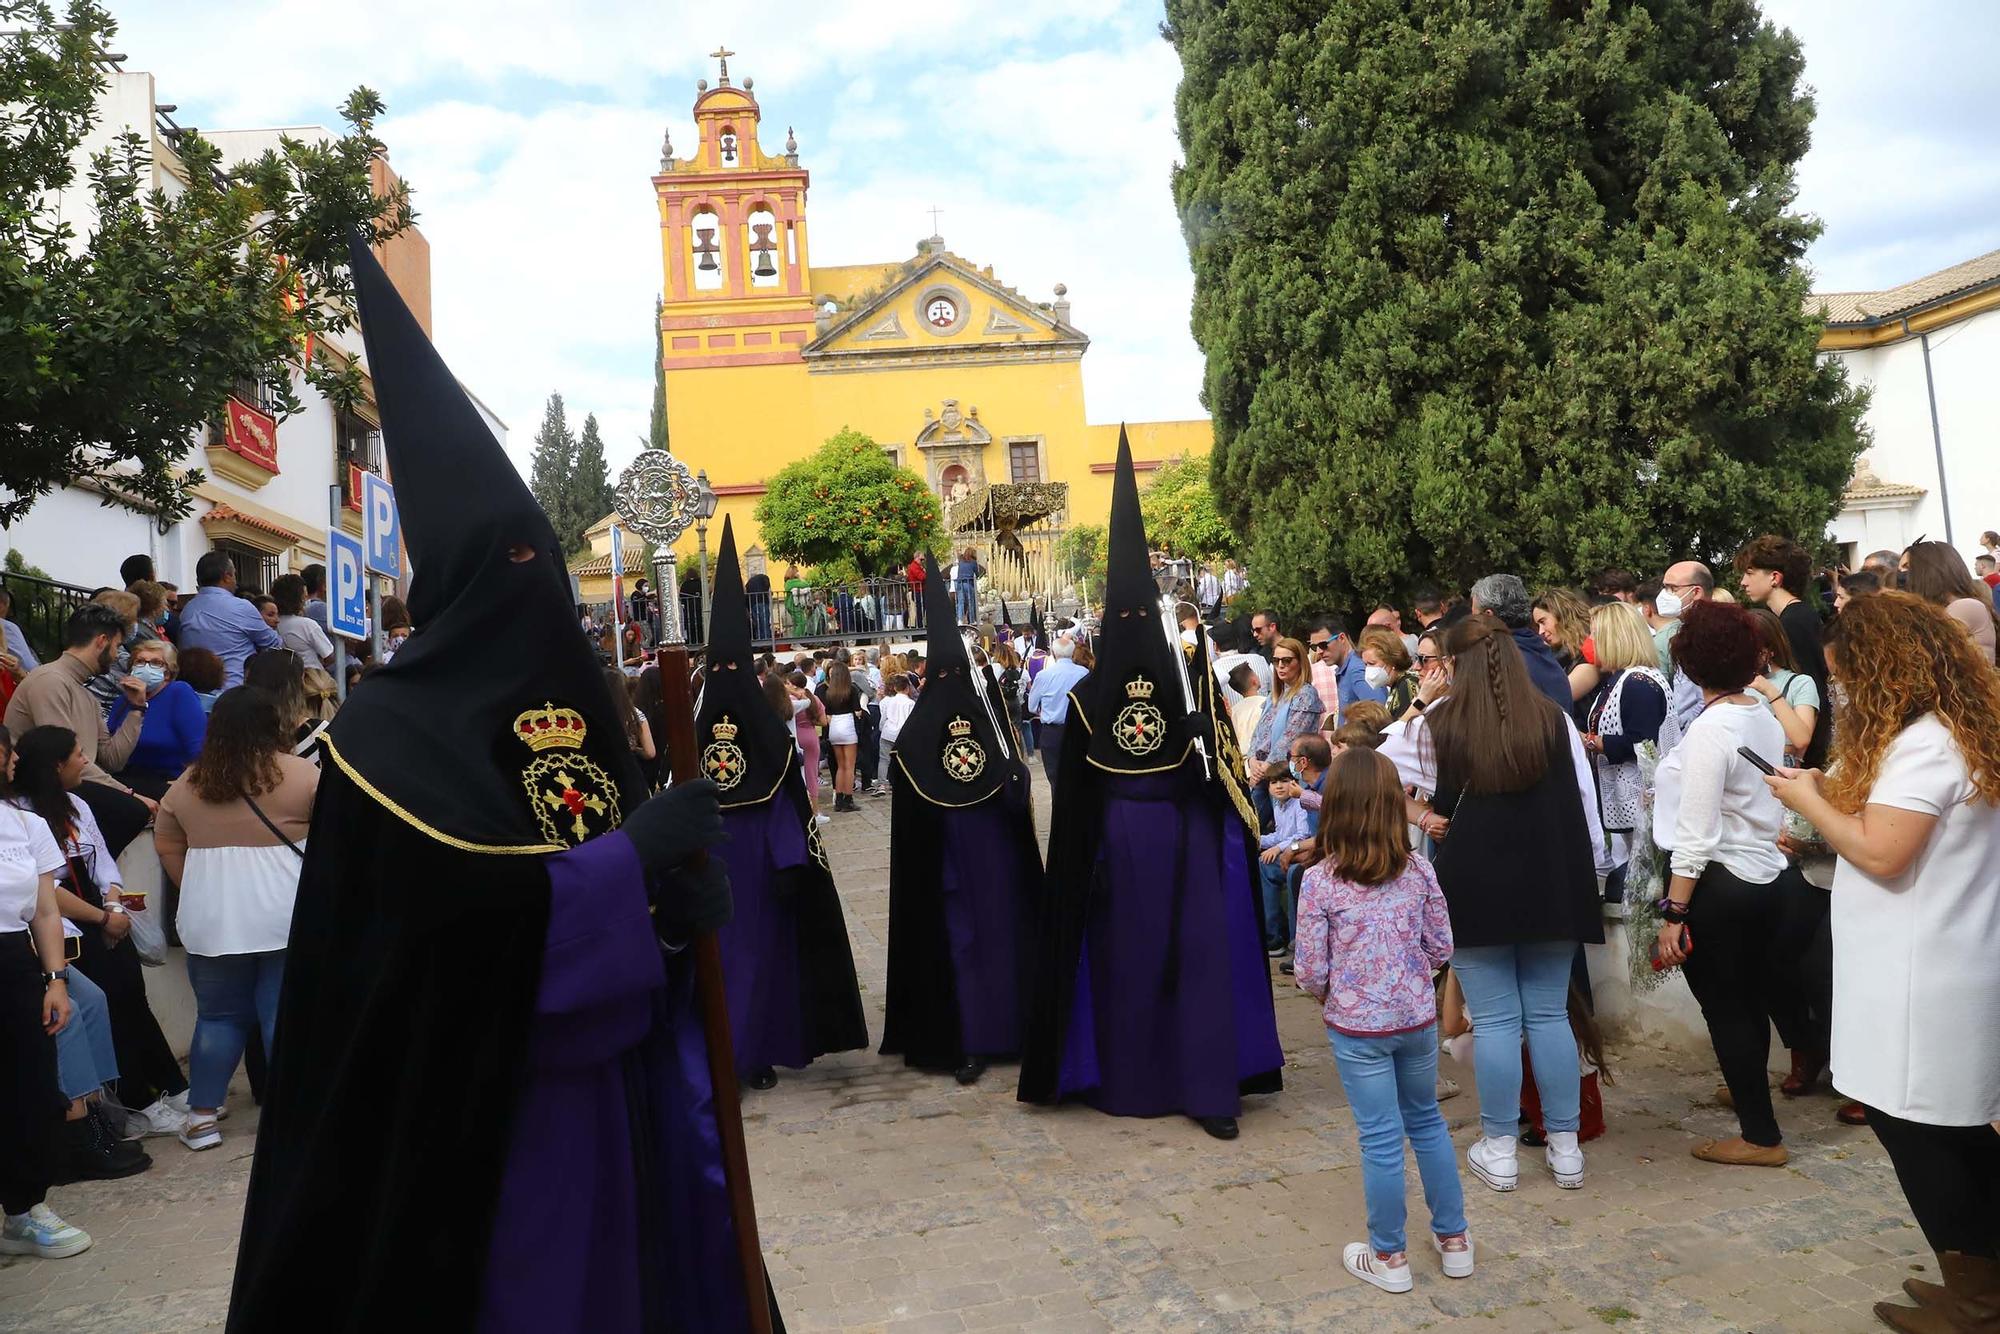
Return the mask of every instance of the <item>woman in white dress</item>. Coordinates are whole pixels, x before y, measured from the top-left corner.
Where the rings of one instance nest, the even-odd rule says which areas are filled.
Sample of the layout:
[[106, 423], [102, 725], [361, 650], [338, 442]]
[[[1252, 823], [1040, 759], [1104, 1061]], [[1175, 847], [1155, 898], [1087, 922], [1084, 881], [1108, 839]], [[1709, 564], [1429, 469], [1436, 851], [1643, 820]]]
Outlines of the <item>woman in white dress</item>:
[[[2000, 1302], [2000, 1226], [1993, 1209], [2000, 1194], [2000, 1012], [2000, 675], [1946, 611], [1912, 594], [1885, 592], [1852, 600], [1831, 626], [1827, 646], [1830, 669], [1846, 693], [1828, 775], [1790, 769], [1768, 781], [1784, 803], [1814, 825], [1838, 857], [1830, 904], [1835, 960], [1831, 1047], [1834, 1084], [1861, 1103], [1894, 1165], [1916, 1222], [1939, 1255], [1950, 1292], [1912, 1281], [1905, 1288], [1926, 1306]], [[1898, 1329], [1936, 1328], [1930, 1314], [1881, 1303], [1876, 1313]]]

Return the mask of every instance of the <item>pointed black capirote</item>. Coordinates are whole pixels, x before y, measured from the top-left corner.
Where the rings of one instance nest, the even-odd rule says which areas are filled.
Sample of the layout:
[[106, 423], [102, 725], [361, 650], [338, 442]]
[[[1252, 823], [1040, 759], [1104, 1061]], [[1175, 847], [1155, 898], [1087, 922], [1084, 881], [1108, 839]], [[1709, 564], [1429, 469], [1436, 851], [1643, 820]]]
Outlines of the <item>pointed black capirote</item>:
[[952, 601], [933, 555], [924, 553], [927, 636], [924, 686], [896, 741], [894, 761], [920, 797], [936, 805], [962, 807], [986, 800], [1013, 785], [1024, 794], [1025, 775], [1015, 741], [1008, 735], [1003, 754], [1001, 729], [1011, 729], [997, 685], [989, 684], [988, 698], [982, 700], [974, 674], [988, 671], [971, 663]]
[[1046, 650], [1049, 645], [1045, 623], [1039, 608], [1032, 600], [1030, 606], [1029, 629], [1033, 647]]
[[1189, 729], [1184, 658], [1177, 639], [1164, 630], [1159, 590], [1153, 581], [1130, 444], [1121, 424], [1110, 511], [1105, 608], [1097, 640], [1097, 666], [1074, 694], [1090, 734], [1088, 754], [1091, 765], [1103, 770], [1131, 774], [1162, 772], [1176, 768], [1189, 757], [1193, 733]]
[[790, 719], [777, 716], [757, 675], [746, 597], [731, 522], [726, 517], [711, 597], [704, 682], [695, 729], [703, 773], [716, 783], [722, 805], [733, 808], [767, 801], [777, 793], [796, 751]]
[[926, 618], [926, 682], [932, 680], [939, 669], [963, 668], [969, 665], [961, 630], [957, 623], [954, 599], [932, 553], [926, 551], [923, 556], [925, 575], [924, 591]]
[[[374, 799], [434, 839], [474, 850], [557, 849], [610, 829], [646, 792], [625, 736], [625, 713], [614, 710], [600, 661], [579, 630], [560, 541], [506, 454], [369, 249], [356, 238], [349, 243], [357, 309], [412, 579], [408, 604], [416, 630], [390, 662], [367, 675], [340, 710], [327, 734], [333, 759]], [[555, 709], [580, 716], [580, 744], [562, 747], [574, 785], [553, 784], [533, 763], [552, 749], [531, 747], [519, 726], [524, 713], [529, 733]], [[560, 813], [548, 805], [547, 791], [565, 785], [599, 802]]]

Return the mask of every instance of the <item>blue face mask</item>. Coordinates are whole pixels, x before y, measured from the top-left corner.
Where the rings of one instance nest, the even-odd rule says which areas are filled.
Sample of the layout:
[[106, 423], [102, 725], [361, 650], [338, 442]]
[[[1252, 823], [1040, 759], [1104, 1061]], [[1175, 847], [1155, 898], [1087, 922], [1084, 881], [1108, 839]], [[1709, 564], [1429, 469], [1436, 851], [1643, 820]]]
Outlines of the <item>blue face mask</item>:
[[154, 663], [142, 663], [132, 666], [130, 674], [144, 684], [149, 694], [162, 688], [167, 678], [164, 667]]

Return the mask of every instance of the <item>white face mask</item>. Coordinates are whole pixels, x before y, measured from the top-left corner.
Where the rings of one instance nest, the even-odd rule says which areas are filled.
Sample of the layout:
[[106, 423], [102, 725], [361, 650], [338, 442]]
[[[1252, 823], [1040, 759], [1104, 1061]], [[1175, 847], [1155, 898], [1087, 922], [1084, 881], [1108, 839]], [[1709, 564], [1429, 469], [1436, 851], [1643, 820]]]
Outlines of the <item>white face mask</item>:
[[1197, 631], [1190, 629], [1180, 631], [1180, 637], [1183, 644], [1189, 647], [1194, 647], [1197, 642]]
[[145, 684], [149, 693], [156, 691], [165, 684], [166, 676], [164, 667], [154, 663], [141, 663], [132, 667], [131, 675]]
[[1664, 618], [1678, 617], [1685, 608], [1680, 595], [1670, 590], [1662, 589], [1655, 599], [1656, 614]]
[[1371, 665], [1366, 668], [1364, 673], [1366, 682], [1371, 688], [1384, 689], [1390, 684], [1392, 677], [1390, 670], [1382, 665]]

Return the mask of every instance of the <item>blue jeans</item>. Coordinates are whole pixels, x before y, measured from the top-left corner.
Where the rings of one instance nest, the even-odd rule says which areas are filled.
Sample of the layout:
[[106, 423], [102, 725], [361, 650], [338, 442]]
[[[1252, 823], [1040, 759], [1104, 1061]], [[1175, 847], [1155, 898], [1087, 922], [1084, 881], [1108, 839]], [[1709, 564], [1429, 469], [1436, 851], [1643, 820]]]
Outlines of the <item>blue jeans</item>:
[[1288, 870], [1276, 862], [1267, 862], [1260, 859], [1258, 865], [1262, 902], [1264, 943], [1267, 949], [1283, 949], [1290, 945], [1294, 936], [1292, 908], [1288, 897]]
[[971, 625], [977, 620], [977, 595], [976, 586], [968, 582], [961, 585], [956, 591], [956, 605], [958, 622], [962, 625]]
[[72, 965], [68, 984], [73, 1016], [55, 1039], [59, 1085], [65, 1098], [73, 1101], [94, 1093], [119, 1078], [107, 1000], [101, 988]]
[[187, 955], [188, 974], [197, 1004], [197, 1017], [190, 1050], [190, 1108], [218, 1109], [225, 1099], [230, 1082], [244, 1054], [253, 1021], [261, 1030], [267, 1062], [274, 1053], [274, 1036], [286, 951], [216, 956]]
[[1522, 1067], [1519, 1051], [1524, 1030], [1541, 1103], [1545, 1129], [1550, 1132], [1575, 1132], [1580, 1126], [1580, 1080], [1577, 1042], [1568, 1018], [1567, 1001], [1576, 942], [1567, 940], [1515, 945], [1457, 947], [1452, 960], [1475, 1031], [1474, 1058], [1483, 1133], [1490, 1138], [1518, 1135]]
[[1406, 1217], [1403, 1143], [1406, 1135], [1415, 1154], [1434, 1235], [1453, 1236], [1467, 1231], [1463, 1194], [1452, 1142], [1436, 1098], [1437, 1052], [1436, 1026], [1385, 1036], [1360, 1037], [1327, 1030], [1342, 1087], [1358, 1128], [1370, 1246], [1382, 1253], [1406, 1251]]

